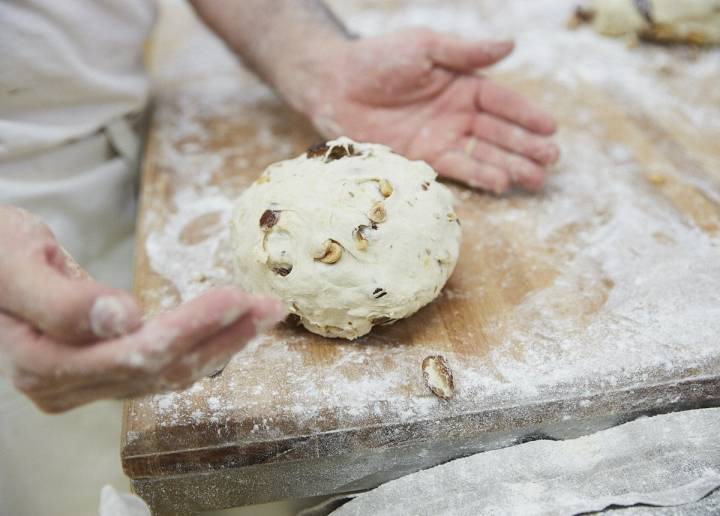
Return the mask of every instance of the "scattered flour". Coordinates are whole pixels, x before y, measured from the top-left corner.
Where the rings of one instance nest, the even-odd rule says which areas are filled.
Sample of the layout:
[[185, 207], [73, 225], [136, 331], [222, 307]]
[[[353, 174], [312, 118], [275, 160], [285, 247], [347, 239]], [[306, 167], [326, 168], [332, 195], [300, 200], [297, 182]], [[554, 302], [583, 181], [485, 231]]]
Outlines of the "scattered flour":
[[[220, 378], [202, 380], [186, 391], [153, 396], [147, 400], [163, 424], [246, 418], [249, 441], [287, 434], [290, 422], [301, 431], [345, 428], [371, 417], [379, 422], [406, 421], [455, 415], [482, 407], [496, 408], [547, 399], [576, 398], [587, 407], [586, 397], [611, 389], [672, 380], [691, 374], [720, 371], [720, 241], [717, 234], [701, 230], [653, 192], [641, 178], [646, 171], [633, 144], [602, 137], [598, 111], [579, 104], [573, 114], [574, 128], [561, 128], [558, 138], [564, 157], [550, 175], [544, 195], [519, 203], [516, 194], [497, 200], [455, 187], [461, 213], [491, 203], [481, 222], [463, 219], [463, 231], [484, 234], [465, 254], [496, 248], [521, 255], [527, 239], [536, 249], [558, 248], [534, 266], [555, 268], [557, 274], [547, 286], [526, 295], [510, 318], [488, 319], [483, 332], [502, 336], [500, 344], [473, 360], [419, 339], [413, 347], [398, 341], [390, 330], [352, 343], [328, 343], [318, 357], [292, 329], [258, 337], [234, 358]], [[648, 113], [668, 123], [696, 127], [720, 137], [720, 98], [703, 96], [703, 88], [717, 77], [718, 50], [691, 55], [687, 50], [643, 46], [628, 50], [622, 41], [601, 38], [588, 30], [568, 31], [563, 23], [574, 2], [534, 2], [530, 1], [465, 3], [463, 9], [420, 0], [405, 8], [367, 9], [374, 2], [333, 3], [356, 31], [366, 34], [419, 23], [470, 37], [514, 35], [518, 43], [515, 53], [496, 72], [550, 80], [558, 87], [544, 92], [542, 100], [550, 109], [588, 83], [638, 113]], [[196, 26], [176, 59], [168, 59], [157, 71], [163, 94], [157, 114], [160, 165], [177, 171], [172, 213], [164, 220], [148, 205], [145, 223], [150, 230], [145, 247], [153, 269], [172, 283], [177, 293], [163, 297], [160, 307], [168, 307], [230, 280], [223, 249], [231, 206], [241, 187], [220, 188], [212, 182], [213, 173], [228, 158], [245, 167], [258, 151], [266, 163], [290, 156], [294, 148], [274, 135], [274, 119], [266, 114], [252, 118], [253, 140], [219, 152], [205, 152], [207, 133], [202, 121], [216, 117], [243, 117], [248, 109], [261, 105], [277, 105], [270, 92], [236, 67], [231, 56], [218, 42]], [[423, 386], [419, 365], [425, 355], [440, 351], [451, 364], [467, 364], [453, 371], [458, 388], [453, 404], [439, 404]], [[215, 229], [199, 244], [183, 244], [180, 236], [189, 223], [208, 213], [218, 213]], [[720, 188], [689, 170], [678, 170], [661, 161], [658, 166], [702, 190], [709, 201], [720, 199]], [[463, 289], [452, 283], [442, 296], [450, 302], [483, 295], [485, 286], [478, 279], [463, 278]], [[495, 237], [493, 230], [515, 227], [520, 238], [512, 243]], [[719, 170], [718, 152], [696, 156], [696, 160]], [[578, 323], [576, 305], [578, 294], [592, 316]], [[183, 401], [191, 397], [205, 406], [192, 412]], [[608, 285], [605, 299], [595, 299], [602, 282]], [[327, 417], [327, 407], [338, 408], [337, 418]], [[203, 79], [177, 83], [178, 76]], [[660, 82], [658, 78], [670, 68], [672, 76]], [[281, 383], [275, 383], [278, 369], [285, 373]], [[233, 397], [220, 395], [231, 384]], [[423, 324], [423, 313], [415, 316], [418, 325]]]

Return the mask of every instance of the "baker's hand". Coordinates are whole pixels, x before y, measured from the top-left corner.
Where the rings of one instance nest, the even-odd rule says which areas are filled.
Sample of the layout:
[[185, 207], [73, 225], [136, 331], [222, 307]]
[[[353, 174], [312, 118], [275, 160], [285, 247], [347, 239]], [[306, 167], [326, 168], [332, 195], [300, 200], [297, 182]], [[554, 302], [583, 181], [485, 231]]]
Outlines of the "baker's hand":
[[494, 64], [508, 55], [513, 47], [512, 42], [490, 41], [473, 42], [423, 29], [409, 29], [392, 34], [335, 45], [318, 53], [322, 60], [321, 85], [318, 89], [319, 94], [309, 98], [308, 114], [324, 136], [333, 137], [344, 134], [356, 140], [383, 143], [410, 158], [426, 160], [443, 176], [498, 193], [503, 192], [513, 183], [530, 190], [540, 188], [544, 178], [544, 168], [558, 160], [559, 150], [549, 137], [557, 128], [553, 118], [519, 95], [476, 73], [478, 69]]
[[28, 396], [45, 412], [60, 412], [100, 398], [123, 398], [156, 391], [183, 387], [220, 367], [257, 332], [281, 319], [284, 313], [279, 301], [253, 296], [231, 288], [217, 289], [144, 323], [137, 303], [128, 293], [99, 284], [88, 276], [58, 244], [49, 229], [25, 210], [0, 205], [0, 364], [4, 373], [9, 374], [17, 388]]

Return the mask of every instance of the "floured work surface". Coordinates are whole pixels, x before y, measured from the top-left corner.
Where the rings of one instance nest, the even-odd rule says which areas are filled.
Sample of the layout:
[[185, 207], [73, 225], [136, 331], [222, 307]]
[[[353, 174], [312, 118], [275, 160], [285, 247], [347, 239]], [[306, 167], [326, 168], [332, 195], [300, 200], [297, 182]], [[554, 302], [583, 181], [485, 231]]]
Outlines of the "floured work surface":
[[[418, 22], [465, 35], [517, 33], [518, 51], [492, 75], [543, 103], [559, 118], [562, 156], [541, 196], [514, 194], [497, 199], [454, 185], [464, 238], [459, 265], [440, 299], [416, 315], [352, 343], [319, 338], [287, 326], [252, 342], [218, 377], [201, 381], [186, 391], [147, 397], [126, 403], [122, 462], [136, 489], [156, 510], [175, 513], [366, 488], [447, 459], [543, 436], [572, 437], [644, 414], [720, 404], [720, 92], [716, 86], [718, 52], [644, 47], [629, 49], [621, 42], [601, 38], [588, 30], [568, 31], [563, 24], [571, 4], [549, 8], [544, 2], [453, 3], [342, 3], [342, 15], [362, 34]], [[158, 72], [161, 87], [145, 161], [136, 265], [136, 292], [149, 313], [156, 313], [230, 279], [226, 227], [233, 200], [269, 163], [295, 155], [319, 139], [303, 121], [287, 112], [271, 93], [238, 68], [224, 49], [196, 25], [183, 29], [183, 48], [171, 48]], [[457, 396], [446, 403], [432, 396], [422, 382], [421, 361], [430, 354], [443, 354], [454, 372]]]

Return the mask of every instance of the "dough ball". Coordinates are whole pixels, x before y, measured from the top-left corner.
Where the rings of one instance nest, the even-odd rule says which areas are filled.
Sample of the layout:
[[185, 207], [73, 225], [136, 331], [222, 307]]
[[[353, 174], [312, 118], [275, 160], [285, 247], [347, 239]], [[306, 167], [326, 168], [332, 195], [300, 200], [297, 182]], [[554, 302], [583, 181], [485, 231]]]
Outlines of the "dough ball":
[[589, 10], [594, 29], [601, 34], [612, 36], [619, 36], [635, 34], [646, 40], [670, 43], [686, 43], [705, 45], [720, 43], [720, 0], [642, 0], [594, 0]]
[[606, 0], [602, 2], [595, 1], [593, 5], [593, 27], [598, 33], [609, 36], [621, 36], [629, 34], [635, 34], [644, 28], [647, 23], [643, 15], [637, 7], [635, 0]]
[[460, 225], [453, 209], [453, 197], [449, 189], [435, 180], [436, 174], [426, 162], [408, 160], [382, 145], [357, 143], [346, 137], [312, 148], [297, 158], [272, 164], [241, 196], [232, 219], [232, 241], [238, 282], [247, 292], [277, 295], [308, 330], [324, 336], [353, 339], [368, 333], [374, 325], [386, 324], [411, 315], [436, 297], [452, 272], [457, 260], [461, 235]]

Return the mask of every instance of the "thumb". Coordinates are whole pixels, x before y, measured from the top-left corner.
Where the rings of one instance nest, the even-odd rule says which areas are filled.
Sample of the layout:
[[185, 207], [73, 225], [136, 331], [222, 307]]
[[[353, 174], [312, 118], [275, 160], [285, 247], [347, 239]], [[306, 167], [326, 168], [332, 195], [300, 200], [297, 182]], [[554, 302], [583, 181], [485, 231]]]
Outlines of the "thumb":
[[507, 40], [497, 40], [469, 41], [456, 36], [434, 33], [430, 46], [430, 57], [434, 63], [440, 66], [462, 72], [471, 72], [476, 69], [494, 64], [501, 60], [511, 53], [514, 47], [514, 42]]
[[[40, 261], [33, 259], [17, 260], [7, 263], [0, 282], [0, 309], [25, 321], [43, 333], [61, 342], [84, 343], [115, 337], [132, 331], [141, 325], [141, 310], [134, 298], [124, 291], [112, 288], [99, 283], [84, 273], [79, 273], [77, 264], [54, 242], [45, 244], [45, 250]], [[64, 267], [58, 266], [60, 260], [67, 260]]]

